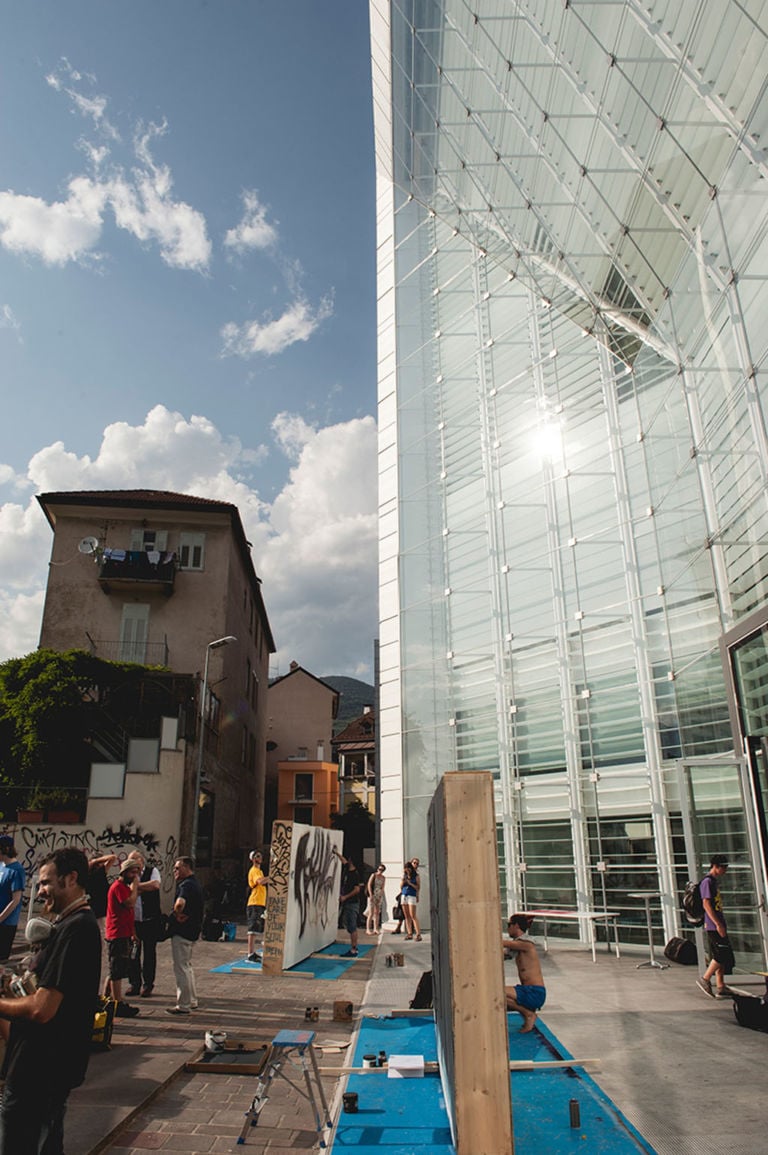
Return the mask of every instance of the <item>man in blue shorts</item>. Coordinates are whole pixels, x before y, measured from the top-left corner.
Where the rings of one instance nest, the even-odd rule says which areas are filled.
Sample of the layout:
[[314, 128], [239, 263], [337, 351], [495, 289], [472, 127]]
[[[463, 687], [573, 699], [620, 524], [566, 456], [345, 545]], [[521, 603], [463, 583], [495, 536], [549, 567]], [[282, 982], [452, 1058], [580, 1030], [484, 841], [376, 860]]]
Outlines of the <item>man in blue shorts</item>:
[[503, 940], [504, 950], [513, 952], [517, 966], [520, 983], [506, 989], [507, 1010], [516, 1011], [524, 1018], [521, 1033], [531, 1032], [535, 1024], [536, 1013], [544, 1004], [546, 995], [540, 963], [534, 942], [525, 936], [530, 923], [527, 915], [515, 914], [510, 917], [508, 923], [508, 933], [510, 937]]

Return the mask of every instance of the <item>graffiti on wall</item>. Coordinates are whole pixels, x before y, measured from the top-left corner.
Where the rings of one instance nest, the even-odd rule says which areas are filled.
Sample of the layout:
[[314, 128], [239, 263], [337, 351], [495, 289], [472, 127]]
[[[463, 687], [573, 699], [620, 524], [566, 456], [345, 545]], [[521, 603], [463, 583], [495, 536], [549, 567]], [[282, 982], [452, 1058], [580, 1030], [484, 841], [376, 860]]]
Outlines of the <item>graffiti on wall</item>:
[[294, 895], [299, 911], [299, 939], [303, 937], [309, 921], [317, 923], [324, 931], [327, 926], [332, 912], [334, 920], [338, 913], [335, 902], [331, 902], [338, 892], [337, 881], [340, 863], [330, 836], [330, 831], [317, 827], [312, 827], [301, 835], [297, 842], [294, 872]]
[[155, 834], [143, 831], [141, 827], [129, 822], [116, 827], [107, 826], [99, 833], [91, 829], [75, 829], [67, 827], [19, 825], [13, 835], [19, 860], [25, 871], [27, 886], [23, 900], [23, 906], [29, 905], [31, 881], [45, 857], [57, 849], [72, 847], [82, 850], [88, 858], [114, 853], [121, 864], [133, 850], [139, 850], [150, 864], [157, 867], [161, 875], [161, 893], [166, 895], [174, 893], [173, 864], [179, 853], [176, 838], [170, 835], [163, 846]]
[[273, 824], [270, 848], [269, 883], [267, 902], [265, 931], [263, 949], [263, 968], [266, 973], [278, 974], [282, 972], [288, 896], [291, 849], [292, 823], [276, 820]]
[[336, 934], [340, 880], [340, 853], [343, 840], [343, 832], [278, 820], [273, 824], [270, 857], [267, 911], [263, 956], [263, 966], [266, 973], [279, 973], [335, 941]]

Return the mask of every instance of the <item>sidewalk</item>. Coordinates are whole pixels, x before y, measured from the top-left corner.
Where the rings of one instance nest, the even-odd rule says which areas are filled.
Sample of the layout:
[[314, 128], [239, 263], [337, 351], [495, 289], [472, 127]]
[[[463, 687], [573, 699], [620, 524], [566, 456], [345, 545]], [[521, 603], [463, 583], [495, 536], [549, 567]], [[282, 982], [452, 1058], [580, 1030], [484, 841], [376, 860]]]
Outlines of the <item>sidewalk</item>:
[[[258, 1126], [250, 1130], [244, 1147], [235, 1145], [256, 1088], [254, 1077], [184, 1073], [182, 1064], [202, 1047], [205, 1030], [216, 1029], [269, 1043], [279, 1029], [305, 1029], [305, 1006], [318, 1006], [317, 1040], [351, 1038], [356, 1023], [333, 1022], [333, 1002], [342, 999], [352, 1002], [355, 1015], [388, 1015], [392, 1009], [406, 1009], [422, 973], [431, 967], [431, 946], [383, 934], [379, 949], [358, 960], [343, 979], [331, 981], [243, 974], [209, 974], [209, 968], [245, 955], [242, 929], [239, 944], [197, 943], [195, 965], [202, 1006], [190, 1019], [173, 1019], [163, 1012], [174, 1001], [170, 950], [160, 947], [157, 992], [153, 1000], [138, 1000], [143, 1016], [135, 1020], [117, 1020], [113, 1051], [93, 1056], [85, 1086], [72, 1094], [66, 1124], [67, 1155], [139, 1155], [148, 1151], [223, 1152], [280, 1155], [314, 1148], [316, 1137], [310, 1105], [277, 1079]], [[696, 968], [675, 966], [662, 971], [636, 968], [648, 954], [623, 947], [621, 959], [599, 947], [595, 964], [588, 949], [552, 939], [548, 955], [540, 951], [548, 997], [541, 1018], [574, 1057], [601, 1060], [592, 1077], [660, 1155], [768, 1155], [764, 1110], [765, 1034], [741, 1029], [735, 1021], [730, 1000], [709, 1000], [695, 987]], [[332, 1075], [323, 1082], [330, 1105], [343, 1085]], [[396, 949], [405, 955], [405, 967], [385, 967], [385, 956]], [[762, 993], [762, 984], [753, 976], [741, 976], [737, 985]], [[321, 1057], [323, 1067], [345, 1065], [344, 1052]], [[516, 982], [514, 962], [504, 964], [508, 983]], [[361, 945], [376, 941], [361, 934]]]
[[[158, 951], [158, 974], [153, 998], [129, 1000], [142, 1008], [140, 1018], [116, 1020], [112, 1051], [93, 1054], [85, 1084], [70, 1095], [65, 1131], [67, 1155], [94, 1155], [101, 1151], [122, 1155], [159, 1150], [198, 1153], [242, 1151], [236, 1144], [256, 1087], [253, 1076], [186, 1073], [183, 1065], [201, 1050], [206, 1030], [225, 1030], [229, 1037], [269, 1043], [278, 1031], [306, 1029], [305, 1007], [319, 1007], [320, 1021], [309, 1025], [321, 1043], [325, 1039], [351, 1040], [377, 954], [387, 979], [378, 981], [370, 1013], [387, 1013], [393, 1006], [407, 1007], [423, 969], [431, 966], [428, 942], [397, 945], [402, 939], [383, 935], [384, 950], [373, 951], [359, 959], [342, 979], [328, 981], [254, 973], [210, 974], [211, 968], [245, 956], [244, 930], [238, 927], [239, 943], [197, 942], [193, 958], [201, 1007], [187, 1019], [169, 1017], [164, 1010], [175, 1002], [170, 948], [162, 943]], [[250, 1131], [245, 1147], [274, 1154], [312, 1148], [317, 1139], [310, 1104], [278, 1078], [257, 1127]], [[353, 1003], [353, 1022], [333, 1022], [333, 1003], [339, 999]], [[384, 956], [389, 950], [409, 948], [404, 968], [384, 968]], [[343, 1052], [322, 1057], [322, 1066], [343, 1066], [347, 1055]], [[339, 1080], [329, 1075], [322, 1082], [330, 1105]], [[377, 939], [360, 934], [361, 945], [374, 945]]]

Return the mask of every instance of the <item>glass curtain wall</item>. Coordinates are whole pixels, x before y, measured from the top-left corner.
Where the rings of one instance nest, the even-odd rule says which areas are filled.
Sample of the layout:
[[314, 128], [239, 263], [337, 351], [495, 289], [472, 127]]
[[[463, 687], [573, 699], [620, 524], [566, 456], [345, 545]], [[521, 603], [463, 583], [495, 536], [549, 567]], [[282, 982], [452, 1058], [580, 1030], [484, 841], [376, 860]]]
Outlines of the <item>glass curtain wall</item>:
[[[647, 942], [642, 903], [629, 892], [660, 891], [654, 917], [661, 938], [676, 931], [682, 885], [687, 877], [677, 765], [695, 761], [698, 775], [734, 749], [718, 638], [768, 599], [768, 463], [763, 368], [768, 334], [765, 68], [767, 6], [727, 0], [605, 3], [553, 0], [372, 0], [376, 99], [387, 100], [388, 131], [377, 134], [379, 182], [391, 188], [390, 250], [381, 259], [393, 262], [397, 476], [398, 708], [382, 719], [382, 741], [398, 741], [403, 808], [384, 820], [382, 844], [426, 856], [426, 810], [438, 776], [448, 770], [491, 770], [496, 782], [497, 830], [505, 905], [620, 909], [623, 939]], [[731, 819], [712, 809], [706, 853], [716, 851]]]

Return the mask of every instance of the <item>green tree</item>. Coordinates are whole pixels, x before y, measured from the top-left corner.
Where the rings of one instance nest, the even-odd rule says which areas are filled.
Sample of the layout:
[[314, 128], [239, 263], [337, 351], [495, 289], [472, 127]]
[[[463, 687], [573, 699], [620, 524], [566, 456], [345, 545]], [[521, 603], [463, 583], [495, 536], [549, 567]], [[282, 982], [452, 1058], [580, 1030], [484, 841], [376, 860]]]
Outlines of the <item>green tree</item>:
[[363, 849], [375, 846], [376, 825], [373, 817], [367, 807], [356, 798], [348, 803], [345, 813], [335, 812], [331, 813], [331, 825], [333, 829], [341, 830], [344, 834], [343, 851], [345, 856], [355, 862], [356, 866], [361, 867], [363, 860]]
[[139, 712], [147, 668], [135, 664], [106, 662], [83, 650], [61, 652], [38, 650], [23, 657], [0, 663], [0, 773], [6, 792], [4, 811], [20, 800], [21, 788], [31, 789], [35, 786], [87, 786], [93, 752], [90, 739], [109, 711], [120, 716], [127, 730], [126, 719]]

